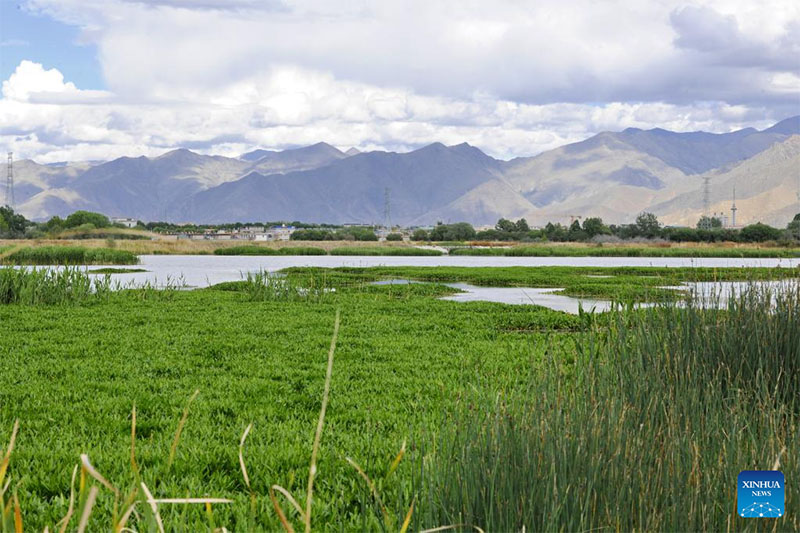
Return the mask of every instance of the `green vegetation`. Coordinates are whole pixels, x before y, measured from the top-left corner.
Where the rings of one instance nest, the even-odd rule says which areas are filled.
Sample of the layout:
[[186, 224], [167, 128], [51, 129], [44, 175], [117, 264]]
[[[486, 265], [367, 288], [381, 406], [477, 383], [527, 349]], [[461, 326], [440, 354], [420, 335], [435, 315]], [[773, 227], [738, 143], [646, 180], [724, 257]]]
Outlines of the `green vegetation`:
[[370, 247], [362, 246], [356, 247], [337, 247], [330, 250], [330, 255], [339, 256], [439, 256], [443, 253], [438, 250], [413, 247], [393, 246]]
[[565, 288], [564, 295], [624, 301], [652, 301], [675, 298], [676, 290], [660, 288], [679, 285], [683, 282], [751, 281], [796, 278], [800, 277], [800, 268], [751, 269], [741, 268], [699, 268], [693, 267], [677, 268], [655, 267], [374, 267], [366, 268], [344, 267], [325, 269], [310, 267], [298, 267], [284, 270], [292, 275], [320, 275], [324, 273], [329, 277], [339, 276], [337, 283], [352, 286], [362, 285], [378, 280], [403, 279], [434, 283], [446, 283], [463, 282], [479, 286], [508, 287]]
[[321, 228], [311, 229], [299, 229], [293, 232], [291, 236], [291, 240], [311, 241], [337, 241], [341, 240], [360, 241], [376, 241], [379, 240], [372, 227], [344, 227], [346, 228], [334, 229]]
[[[550, 345], [551, 355], [535, 365], [526, 384], [491, 401], [469, 397], [462, 403], [461, 410], [444, 424], [435, 449], [441, 451], [427, 468], [427, 491], [421, 499], [428, 524], [459, 522], [478, 525], [488, 531], [590, 531], [603, 530], [644, 531], [769, 530], [797, 530], [800, 524], [797, 512], [763, 524], [736, 516], [733, 483], [737, 471], [782, 469], [788, 480], [800, 476], [800, 462], [793, 450], [800, 433], [797, 391], [800, 386], [800, 292], [796, 287], [772, 300], [771, 295], [753, 288], [720, 312], [664, 306], [635, 313], [613, 313], [608, 323], [577, 336], [575, 344]], [[797, 508], [797, 495], [787, 493], [786, 509]]]
[[[167, 530], [280, 531], [277, 508], [296, 527], [304, 521], [273, 485], [292, 493], [305, 513], [309, 464], [316, 464], [311, 514], [314, 530], [398, 530], [409, 515], [409, 531], [458, 524], [476, 525], [486, 530], [698, 530], [720, 529], [757, 530], [759, 523], [736, 518], [731, 484], [738, 469], [771, 468], [778, 456], [788, 480], [800, 477], [800, 466], [791, 447], [800, 435], [796, 395], [800, 382], [800, 289], [771, 300], [769, 294], [750, 292], [721, 312], [671, 306], [635, 311], [625, 306], [612, 314], [572, 316], [538, 307], [442, 301], [435, 297], [453, 291], [437, 282], [462, 281], [484, 285], [599, 287], [609, 295], [631, 286], [643, 292], [682, 279], [769, 279], [798, 275], [791, 269], [383, 268], [293, 269], [277, 274], [255, 273], [240, 281], [198, 291], [172, 291], [163, 299], [152, 290], [84, 291], [84, 299], [0, 306], [0, 441], [5, 451], [18, 418], [19, 429], [6, 478], [0, 520], [12, 525], [17, 505], [27, 530], [55, 529], [70, 507], [70, 480], [81, 453], [87, 456], [75, 480], [76, 503], [67, 530], [76, 529], [86, 503], [94, 497], [89, 530], [109, 529], [135, 500], [127, 525], [139, 531], [152, 530], [159, 519]], [[145, 488], [156, 498], [220, 498], [210, 505], [159, 503], [157, 516], [146, 503]], [[800, 517], [792, 512], [774, 523], [779, 531], [799, 529]], [[370, 281], [391, 278], [422, 279], [433, 283], [375, 286]], [[334, 359], [331, 339], [338, 310], [341, 314]], [[322, 431], [317, 431], [323, 402], [327, 408]], [[796, 495], [787, 490], [787, 506], [797, 506]]]
[[278, 249], [254, 245], [243, 245], [232, 247], [218, 248], [214, 250], [214, 255], [230, 255], [234, 256], [243, 255], [280, 255], [280, 251]]
[[486, 256], [560, 257], [691, 257], [763, 258], [787, 258], [800, 257], [800, 248], [753, 248], [731, 247], [657, 247], [647, 246], [625, 247], [604, 245], [588, 246], [543, 246], [519, 246], [504, 248], [499, 247], [483, 248], [455, 248], [449, 251], [451, 255]]
[[290, 247], [284, 247], [280, 249], [281, 255], [302, 256], [310, 256], [327, 255], [327, 251], [323, 248], [306, 246], [294, 246]]
[[62, 269], [21, 269], [3, 266], [0, 270], [0, 304], [49, 305], [92, 301], [108, 299], [113, 287], [109, 276], [100, 277], [96, 276], [90, 276], [85, 270], [69, 267]]
[[3, 257], [2, 262], [6, 264], [17, 265], [107, 265], [116, 264], [123, 265], [136, 264], [140, 261], [136, 255], [127, 251], [105, 248], [89, 248], [66, 246], [44, 246], [40, 247], [26, 247]]
[[148, 271], [144, 269], [134, 268], [98, 268], [89, 270], [89, 274], [119, 274], [140, 273], [144, 273]]
[[241, 246], [227, 247], [214, 250], [214, 255], [229, 255], [233, 256], [248, 255], [306, 255], [328, 255], [324, 249], [315, 247], [283, 247], [279, 249], [255, 245], [243, 245]]

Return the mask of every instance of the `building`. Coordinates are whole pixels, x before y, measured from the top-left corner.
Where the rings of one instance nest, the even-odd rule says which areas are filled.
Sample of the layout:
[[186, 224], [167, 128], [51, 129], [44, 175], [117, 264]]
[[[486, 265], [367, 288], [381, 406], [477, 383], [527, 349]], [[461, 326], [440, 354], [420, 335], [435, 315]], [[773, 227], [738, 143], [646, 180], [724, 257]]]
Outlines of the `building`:
[[136, 219], [123, 217], [111, 217], [110, 220], [112, 224], [117, 225], [121, 225], [127, 228], [134, 228], [137, 226], [138, 222]]

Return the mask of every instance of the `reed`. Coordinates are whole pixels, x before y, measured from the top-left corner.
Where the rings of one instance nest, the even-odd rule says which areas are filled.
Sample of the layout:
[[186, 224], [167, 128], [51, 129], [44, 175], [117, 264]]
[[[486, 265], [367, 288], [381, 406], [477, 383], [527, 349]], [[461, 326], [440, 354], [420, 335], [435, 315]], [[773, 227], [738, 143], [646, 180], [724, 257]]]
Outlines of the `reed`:
[[[719, 312], [691, 302], [685, 307], [665, 303], [646, 310], [617, 309], [570, 345], [552, 337], [548, 343], [549, 357], [532, 373], [526, 388], [499, 394], [491, 401], [472, 399], [443, 425], [426, 476], [426, 491], [421, 510], [427, 523], [470, 523], [492, 531], [582, 531], [607, 530], [640, 531], [759, 530], [798, 530], [800, 521], [796, 512], [763, 524], [738, 517], [735, 508], [736, 474], [741, 470], [769, 470], [779, 463], [788, 480], [800, 477], [800, 464], [795, 454], [785, 454], [800, 437], [800, 288], [795, 284], [777, 293], [754, 287], [744, 291]], [[787, 492], [787, 510], [797, 506], [797, 496]]]
[[116, 249], [102, 248], [90, 248], [71, 246], [43, 246], [39, 247], [27, 247], [6, 255], [2, 259], [3, 263], [13, 265], [127, 265], [138, 264], [138, 257], [131, 252]]
[[83, 269], [76, 267], [67, 267], [60, 269], [30, 269], [6, 267], [0, 269], [0, 304], [48, 305], [83, 302], [107, 299], [115, 287], [111, 280], [111, 275], [91, 276]]
[[252, 245], [237, 246], [218, 248], [214, 250], [214, 255], [235, 256], [261, 256], [284, 255], [292, 256], [295, 255], [327, 255], [327, 251], [321, 248], [296, 246], [279, 248], [273, 248], [264, 246]]
[[372, 247], [362, 246], [352, 247], [347, 246], [334, 248], [330, 251], [330, 255], [339, 256], [439, 256], [443, 253], [438, 250], [405, 246], [376, 246]]

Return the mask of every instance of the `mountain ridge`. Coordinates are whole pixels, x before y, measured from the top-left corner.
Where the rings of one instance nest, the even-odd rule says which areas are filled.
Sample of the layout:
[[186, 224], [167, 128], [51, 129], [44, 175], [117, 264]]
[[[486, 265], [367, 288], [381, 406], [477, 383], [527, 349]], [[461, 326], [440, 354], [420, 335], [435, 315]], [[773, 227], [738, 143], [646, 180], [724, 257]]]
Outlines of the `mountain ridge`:
[[[182, 148], [167, 151], [156, 157], [124, 157], [101, 163], [69, 163], [55, 167], [24, 160], [18, 171], [19, 211], [35, 219], [66, 215], [77, 209], [97, 210], [112, 216], [129, 216], [146, 220], [165, 219], [180, 222], [211, 222], [284, 219], [339, 223], [383, 223], [386, 195], [388, 191], [393, 223], [426, 225], [441, 221], [465, 220], [477, 224], [491, 224], [501, 217], [525, 217], [533, 224], [562, 221], [574, 215], [603, 217], [609, 222], [630, 222], [640, 211], [668, 204], [699, 190], [702, 174], [729, 172], [749, 160], [800, 133], [800, 116], [787, 118], [762, 131], [749, 128], [721, 134], [702, 132], [679, 133], [657, 128], [645, 130], [630, 127], [620, 132], [607, 132], [530, 157], [521, 157], [506, 161], [496, 159], [467, 143], [446, 146], [438, 141], [406, 153], [378, 151], [341, 150], [325, 142], [282, 151], [257, 149], [234, 157], [201, 154]], [[787, 191], [792, 178], [790, 167], [782, 168], [782, 175], [764, 182]]]

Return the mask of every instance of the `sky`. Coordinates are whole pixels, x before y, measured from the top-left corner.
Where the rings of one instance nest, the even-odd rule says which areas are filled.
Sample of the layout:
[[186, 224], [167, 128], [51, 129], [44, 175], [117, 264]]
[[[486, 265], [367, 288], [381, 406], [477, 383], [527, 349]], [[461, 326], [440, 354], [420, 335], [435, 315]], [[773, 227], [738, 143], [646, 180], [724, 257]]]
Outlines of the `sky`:
[[234, 156], [255, 148], [282, 149], [324, 141], [343, 149], [408, 151], [436, 141], [450, 145], [467, 142], [500, 159], [532, 155], [605, 131], [659, 127], [676, 131], [728, 132], [745, 127], [763, 128], [800, 112], [800, 2], [793, 0], [397, 0], [49, 0], [0, 0], [0, 148], [43, 163], [159, 154], [180, 146], [204, 153]]

